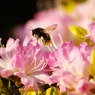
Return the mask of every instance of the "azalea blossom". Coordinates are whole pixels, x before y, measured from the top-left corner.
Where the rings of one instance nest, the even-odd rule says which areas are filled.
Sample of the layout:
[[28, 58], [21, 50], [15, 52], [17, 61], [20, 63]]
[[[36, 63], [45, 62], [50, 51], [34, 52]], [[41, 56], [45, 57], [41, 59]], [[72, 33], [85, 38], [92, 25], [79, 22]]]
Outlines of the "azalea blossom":
[[[58, 8], [41, 11], [35, 14], [33, 19], [28, 20], [24, 25], [19, 26], [15, 27], [14, 32], [15, 37], [20, 38], [15, 40], [13, 38], [9, 38], [5, 47], [1, 44], [1, 37], [0, 40], [0, 94], [6, 94], [10, 95], [12, 94], [17, 95], [16, 90], [20, 94], [27, 95], [31, 93], [36, 95], [41, 94], [49, 95], [53, 94], [60, 95], [62, 94], [67, 95], [94, 95], [95, 93], [95, 39], [95, 24], [94, 17], [95, 13], [93, 11], [95, 8], [95, 0], [87, 0], [87, 2], [85, 3], [79, 3], [75, 6], [75, 10], [70, 13], [71, 14], [67, 13], [66, 12], [59, 8], [61, 2], [59, 0], [58, 7], [56, 7]], [[46, 45], [43, 44], [44, 40], [42, 34], [40, 38], [40, 40], [38, 36], [35, 32], [33, 33], [36, 35], [32, 35], [32, 30], [35, 30], [35, 28], [41, 27], [43, 31], [41, 31], [43, 35], [44, 33], [46, 28], [54, 24], [58, 25], [58, 26], [55, 30], [48, 33], [48, 35], [50, 43]], [[94, 21], [89, 24], [89, 31], [87, 28], [88, 22], [89, 13], [93, 12], [92, 20]], [[67, 3], [63, 1], [65, 0], [61, 0], [64, 5], [68, 6], [68, 4], [73, 4], [71, 3]], [[75, 38], [73, 34], [78, 38], [79, 38], [81, 42], [80, 42]], [[75, 42], [77, 42], [77, 46], [75, 46]], [[72, 3], [72, 1], [76, 2], [74, 0], [70, 0]], [[88, 35], [87, 33], [86, 29], [88, 30]], [[56, 87], [52, 87], [53, 84]], [[85, 28], [85, 29], [80, 28], [82, 27]], [[16, 79], [11, 79], [13, 77]], [[72, 27], [73, 24], [73, 29]], [[70, 30], [68, 29], [71, 28]], [[39, 30], [38, 33], [39, 35]]]
[[26, 37], [23, 43], [23, 45], [21, 45], [19, 44], [19, 40], [18, 38], [15, 42], [15, 40], [11, 38], [9, 39], [6, 45], [6, 49], [5, 47], [0, 47], [0, 57], [1, 55], [0, 62], [0, 75], [4, 78], [6, 78], [12, 75], [18, 76], [21, 80], [21, 82], [24, 86], [25, 90], [27, 90], [30, 86], [33, 87], [34, 90], [38, 90], [39, 89], [38, 84], [38, 83], [43, 84], [43, 83], [45, 84], [49, 76], [46, 72], [50, 70], [45, 68], [47, 68], [46, 58], [48, 53], [44, 51], [44, 52], [40, 50], [40, 47], [37, 42], [33, 41], [27, 37]]
[[86, 81], [88, 81], [90, 73], [89, 74], [88, 66], [90, 66], [90, 59], [91, 47], [87, 45], [87, 43], [85, 42], [81, 44], [79, 45], [81, 46], [73, 46], [75, 45], [71, 42], [67, 42], [63, 44], [62, 47], [59, 48], [53, 52], [54, 53], [49, 54], [49, 63], [48, 63], [52, 70], [53, 70], [53, 74], [48, 78], [51, 80], [51, 83], [49, 81], [49, 84], [55, 83], [57, 83], [57, 84], [59, 87], [61, 92], [66, 91], [77, 91], [77, 87], [80, 83], [80, 82], [83, 78]]
[[47, 65], [46, 60], [47, 52], [42, 52], [40, 51], [40, 47], [37, 42], [35, 42], [31, 40], [27, 37], [26, 37], [23, 43], [21, 53], [18, 54], [16, 64], [17, 64], [16, 68], [17, 66], [18, 71], [13, 74], [21, 78], [21, 81], [24, 86], [25, 86], [24, 89], [27, 90], [30, 86], [33, 87], [34, 90], [38, 90], [39, 89], [38, 84], [38, 83], [43, 84], [43, 83], [45, 84], [49, 76], [46, 72], [45, 74], [46, 70], [45, 69]]
[[88, 35], [84, 36], [84, 38], [86, 38], [90, 39], [91, 42], [95, 44], [95, 21], [93, 21], [93, 22], [89, 24], [89, 31]]
[[6, 47], [0, 47], [0, 74], [1, 76], [6, 78], [12, 75], [13, 75], [13, 74], [17, 69], [15, 67], [16, 64], [15, 63], [16, 57], [18, 54], [20, 50], [19, 46], [20, 48], [19, 43], [19, 39], [13, 40], [15, 39], [9, 38], [9, 40], [7, 42]]

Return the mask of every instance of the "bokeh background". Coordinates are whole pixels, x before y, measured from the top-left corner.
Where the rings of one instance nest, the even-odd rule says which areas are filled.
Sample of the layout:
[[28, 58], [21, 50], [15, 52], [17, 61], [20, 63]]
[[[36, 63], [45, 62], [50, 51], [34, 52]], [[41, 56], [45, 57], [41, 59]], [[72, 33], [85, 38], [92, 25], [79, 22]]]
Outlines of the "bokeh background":
[[[63, 41], [67, 41], [73, 39], [71, 40], [76, 40], [72, 34], [72, 32], [71, 34], [68, 27], [69, 25], [80, 26], [86, 29], [87, 29], [89, 22], [89, 16], [92, 16], [92, 20], [94, 18], [95, 14], [94, 10], [95, 6], [95, 0], [27, 0], [29, 1], [23, 0], [1, 0], [0, 3], [0, 36], [2, 39], [2, 43], [5, 45], [8, 39], [9, 38], [11, 37], [17, 39], [15, 38], [19, 38], [21, 41], [21, 43], [26, 35], [30, 36], [32, 33], [30, 32], [29, 34], [28, 28], [29, 30], [30, 26], [34, 28], [39, 26], [44, 27], [46, 27], [55, 23], [59, 25], [55, 33], [56, 34], [58, 35], [58, 31], [61, 34]], [[91, 15], [94, 14], [94, 16]], [[55, 36], [56, 38], [56, 35]]]
[[[12, 31], [15, 26], [18, 25], [24, 25], [29, 19], [33, 19], [34, 14], [39, 11], [50, 8], [51, 7], [53, 7], [53, 1], [55, 0], [27, 0], [29, 1], [23, 0], [1, 0], [0, 3], [0, 37], [3, 38], [2, 41], [3, 44], [7, 44], [6, 43], [8, 39], [8, 38], [13, 37], [13, 33], [12, 32], [14, 31]], [[49, 6], [47, 6], [47, 3], [49, 3]]]
[[35, 14], [38, 10], [37, 9], [37, 0], [27, 0], [29, 1], [25, 0], [0, 0], [0, 37], [2, 37], [2, 43], [5, 44], [8, 38], [13, 37], [12, 33], [12, 29], [17, 25], [22, 24], [22, 25], [26, 23], [28, 20], [33, 18], [34, 12]]

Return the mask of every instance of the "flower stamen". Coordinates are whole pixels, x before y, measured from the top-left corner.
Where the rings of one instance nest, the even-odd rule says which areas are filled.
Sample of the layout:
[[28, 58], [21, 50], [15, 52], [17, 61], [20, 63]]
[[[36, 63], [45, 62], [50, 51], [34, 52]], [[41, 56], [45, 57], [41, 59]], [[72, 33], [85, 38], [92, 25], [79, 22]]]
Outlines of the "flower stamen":
[[58, 34], [61, 44], [62, 45], [64, 43], [60, 34]]
[[53, 52], [51, 48], [50, 49], [50, 45], [46, 45], [46, 46], [50, 52]]
[[[57, 49], [58, 49], [58, 46], [56, 45], [54, 40], [51, 34], [50, 35], [51, 39], [51, 43], [48, 45], [46, 45], [49, 51], [52, 52]], [[58, 34], [58, 36], [60, 40], [60, 44], [62, 45], [64, 43], [60, 34]]]
[[50, 35], [52, 43], [52, 45], [56, 50], [57, 48], [57, 47], [55, 43], [51, 34]]

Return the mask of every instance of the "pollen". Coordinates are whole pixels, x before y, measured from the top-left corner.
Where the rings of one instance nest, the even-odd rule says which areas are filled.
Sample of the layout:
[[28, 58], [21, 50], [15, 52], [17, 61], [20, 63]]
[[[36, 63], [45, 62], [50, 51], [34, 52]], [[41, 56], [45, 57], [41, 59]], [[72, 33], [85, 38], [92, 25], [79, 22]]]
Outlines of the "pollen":
[[44, 45], [48, 45], [52, 42], [50, 41], [46, 42], [45, 41]]

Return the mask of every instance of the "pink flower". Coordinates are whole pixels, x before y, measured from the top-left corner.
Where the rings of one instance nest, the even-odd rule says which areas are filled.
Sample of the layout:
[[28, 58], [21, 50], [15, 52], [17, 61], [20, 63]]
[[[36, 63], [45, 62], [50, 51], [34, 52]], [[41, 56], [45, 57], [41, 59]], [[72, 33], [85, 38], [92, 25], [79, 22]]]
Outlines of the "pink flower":
[[21, 78], [21, 81], [24, 86], [25, 86], [25, 90], [29, 88], [30, 86], [34, 88], [36, 90], [38, 90], [39, 89], [38, 84], [39, 83], [46, 83], [49, 76], [46, 72], [45, 67], [46, 69], [47, 63], [46, 65], [46, 60], [47, 52], [42, 52], [40, 51], [40, 47], [37, 42], [35, 42], [31, 40], [27, 37], [26, 37], [23, 43], [23, 44], [22, 48], [21, 53], [18, 54], [16, 64], [17, 64], [16, 68], [17, 66], [18, 71], [14, 73], [16, 75]]
[[7, 77], [13, 75], [13, 74], [16, 70], [15, 65], [15, 58], [18, 53], [20, 50], [19, 44], [19, 40], [17, 39], [15, 42], [14, 39], [10, 38], [7, 43], [6, 46], [7, 47], [0, 47], [0, 57], [1, 55], [0, 62], [0, 75], [3, 77]]
[[81, 78], [80, 80], [79, 78], [78, 85], [76, 87], [76, 91], [72, 92], [69, 92], [68, 95], [93, 95], [93, 94], [95, 90], [95, 80], [91, 79], [88, 81], [83, 78]]
[[71, 42], [66, 42], [68, 43], [65, 43], [61, 46], [63, 47], [61, 47], [56, 50], [55, 51], [52, 55], [52, 53], [48, 56], [54, 55], [54, 59], [53, 57], [47, 60], [49, 60], [49, 63], [48, 63], [52, 70], [53, 70], [53, 74], [50, 77], [50, 79], [53, 81], [49, 84], [56, 83], [57, 83], [57, 84], [60, 88], [60, 90], [61, 92], [69, 90], [76, 89], [76, 87], [78, 84], [80, 78], [84, 78], [87, 81], [89, 78], [90, 72], [89, 74], [88, 66], [90, 66], [90, 59], [91, 47], [86, 44], [88, 43], [83, 42], [85, 43], [83, 43], [79, 46], [73, 46], [75, 45]]
[[23, 84], [25, 89], [28, 89], [31, 85], [33, 88], [33, 89], [37, 90], [39, 89], [38, 85], [39, 87], [38, 83], [45, 83], [43, 84], [47, 83], [48, 80], [47, 80], [49, 76], [47, 73], [49, 70], [47, 63], [46, 64], [48, 52], [42, 51], [41, 52], [40, 47], [37, 42], [33, 41], [27, 37], [26, 37], [22, 45], [19, 44], [19, 40], [14, 41], [14, 39], [10, 38], [7, 43], [6, 48], [2, 47], [0, 47], [0, 73], [1, 77], [7, 78], [8, 77], [12, 75], [14, 75], [18, 76], [21, 80], [22, 84]]
[[89, 34], [84, 37], [85, 38], [89, 38], [92, 43], [95, 43], [95, 21], [89, 24]]

